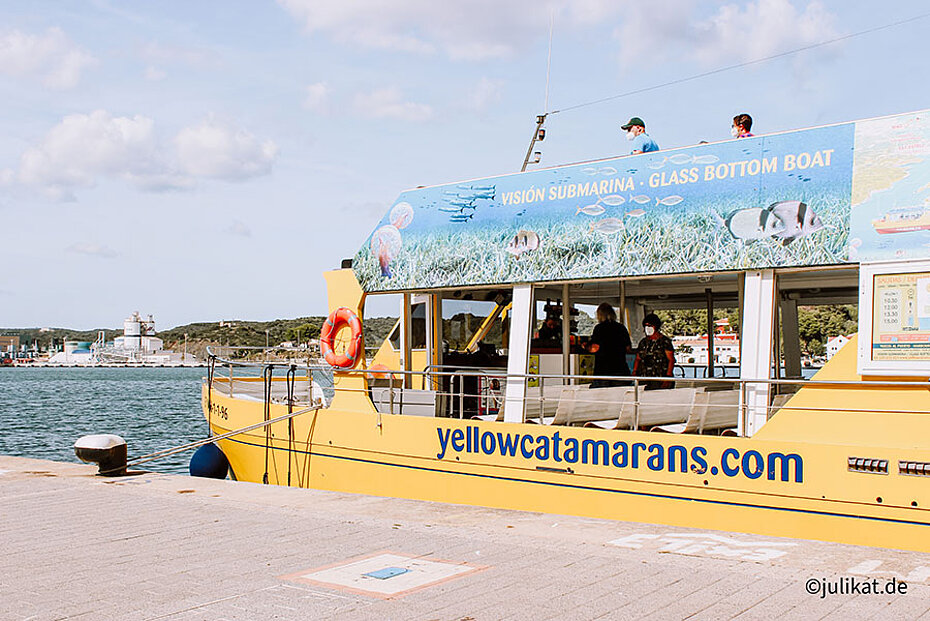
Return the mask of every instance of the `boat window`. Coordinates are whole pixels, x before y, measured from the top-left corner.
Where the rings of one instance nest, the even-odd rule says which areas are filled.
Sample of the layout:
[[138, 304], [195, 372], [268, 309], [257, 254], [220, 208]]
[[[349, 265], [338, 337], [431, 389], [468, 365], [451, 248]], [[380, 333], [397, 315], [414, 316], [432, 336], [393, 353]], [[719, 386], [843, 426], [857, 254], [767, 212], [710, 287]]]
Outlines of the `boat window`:
[[[472, 350], [476, 349], [477, 342], [473, 345], [472, 341], [479, 332], [485, 332], [478, 343], [494, 347], [496, 351], [504, 347], [502, 324], [499, 314], [491, 317], [496, 310], [498, 305], [492, 301], [463, 300], [445, 299], [442, 306], [443, 324], [443, 338], [450, 351], [465, 352], [472, 344]], [[486, 325], [488, 321], [493, 323]]]
[[427, 345], [427, 331], [426, 316], [427, 304], [423, 302], [411, 305], [411, 349], [425, 349]]

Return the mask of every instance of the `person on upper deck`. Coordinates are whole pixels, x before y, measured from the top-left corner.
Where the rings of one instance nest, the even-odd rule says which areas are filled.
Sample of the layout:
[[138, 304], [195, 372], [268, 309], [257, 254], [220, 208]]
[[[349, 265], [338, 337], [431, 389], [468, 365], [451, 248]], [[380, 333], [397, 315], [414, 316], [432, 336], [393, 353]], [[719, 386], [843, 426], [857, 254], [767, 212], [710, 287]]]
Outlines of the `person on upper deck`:
[[[645, 336], [639, 343], [634, 367], [634, 375], [648, 377], [672, 377], [675, 363], [674, 348], [671, 339], [660, 332], [662, 323], [660, 318], [653, 313], [645, 315], [642, 324], [644, 328]], [[645, 388], [647, 390], [673, 388], [673, 381], [664, 382], [647, 382]]]
[[[594, 376], [631, 376], [630, 370], [626, 360], [626, 353], [633, 353], [631, 338], [625, 326], [617, 321], [616, 313], [609, 303], [604, 302], [597, 307], [596, 316], [598, 323], [594, 328], [590, 339], [586, 347], [589, 352], [594, 354]], [[594, 380], [591, 385], [592, 388], [611, 386], [628, 385], [630, 381], [612, 380]]]
[[621, 129], [627, 132], [627, 139], [633, 142], [631, 149], [631, 154], [636, 154], [648, 152], [658, 151], [659, 147], [656, 143], [646, 132], [643, 120], [638, 117], [632, 117], [627, 123], [621, 126]]
[[733, 118], [733, 123], [731, 127], [731, 134], [735, 139], [753, 137], [753, 135], [750, 131], [752, 126], [752, 119], [750, 115], [743, 113], [744, 114], [739, 114]]

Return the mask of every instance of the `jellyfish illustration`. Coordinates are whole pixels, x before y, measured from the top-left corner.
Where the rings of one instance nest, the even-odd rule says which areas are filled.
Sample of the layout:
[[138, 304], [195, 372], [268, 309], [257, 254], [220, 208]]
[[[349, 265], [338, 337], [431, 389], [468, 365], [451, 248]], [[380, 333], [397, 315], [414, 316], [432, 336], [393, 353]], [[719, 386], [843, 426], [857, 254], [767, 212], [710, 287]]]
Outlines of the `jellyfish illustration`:
[[393, 225], [385, 225], [376, 230], [371, 239], [370, 246], [372, 255], [376, 257], [379, 263], [381, 271], [381, 276], [389, 278], [393, 276], [390, 267], [390, 263], [400, 250], [402, 244], [402, 240], [399, 230]]
[[414, 211], [410, 204], [406, 202], [399, 202], [391, 210], [389, 218], [391, 225], [398, 229], [405, 229], [410, 223], [414, 216]]

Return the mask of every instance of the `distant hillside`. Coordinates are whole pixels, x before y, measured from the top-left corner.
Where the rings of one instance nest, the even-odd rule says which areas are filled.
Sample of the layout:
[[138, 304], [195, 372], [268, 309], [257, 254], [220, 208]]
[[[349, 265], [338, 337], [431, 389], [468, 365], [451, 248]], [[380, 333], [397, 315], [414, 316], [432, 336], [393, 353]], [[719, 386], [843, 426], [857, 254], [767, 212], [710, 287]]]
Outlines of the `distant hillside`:
[[106, 331], [106, 340], [110, 341], [114, 338], [123, 334], [122, 328], [118, 329], [112, 328], [99, 328], [91, 330], [82, 331], [65, 328], [52, 328], [47, 330], [38, 328], [0, 328], [0, 335], [9, 336], [19, 336], [20, 343], [30, 348], [37, 342], [40, 349], [45, 349], [54, 344], [60, 348], [65, 340], [92, 342], [97, 339], [98, 332]]
[[[266, 329], [268, 343], [273, 346], [288, 341], [295, 343], [318, 339], [325, 316], [267, 321], [240, 321], [236, 320], [220, 322], [202, 322], [179, 326], [158, 332], [157, 336], [163, 340], [166, 349], [182, 351], [187, 334], [187, 351], [204, 358], [207, 346], [215, 345], [250, 346], [263, 347], [266, 343]], [[19, 336], [21, 344], [30, 347], [37, 342], [40, 349], [45, 350], [51, 345], [61, 348], [65, 340], [95, 341], [99, 331], [105, 331], [107, 342], [124, 333], [122, 329], [105, 328], [83, 331], [64, 328], [53, 328], [47, 331], [37, 328], [0, 328], [0, 335]], [[396, 322], [396, 318], [386, 317], [367, 318], [363, 323], [367, 348], [378, 347], [386, 337]]]
[[[164, 340], [166, 348], [179, 351], [184, 347], [185, 335], [187, 335], [187, 351], [201, 357], [205, 356], [206, 346], [217, 345], [263, 347], [267, 343], [272, 346], [285, 342], [304, 343], [318, 339], [325, 316], [312, 316], [292, 319], [279, 319], [265, 322], [232, 320], [220, 322], [196, 323], [179, 326], [157, 333]], [[363, 324], [366, 344], [369, 348], [379, 346], [396, 322], [396, 318], [388, 317], [366, 318]]]

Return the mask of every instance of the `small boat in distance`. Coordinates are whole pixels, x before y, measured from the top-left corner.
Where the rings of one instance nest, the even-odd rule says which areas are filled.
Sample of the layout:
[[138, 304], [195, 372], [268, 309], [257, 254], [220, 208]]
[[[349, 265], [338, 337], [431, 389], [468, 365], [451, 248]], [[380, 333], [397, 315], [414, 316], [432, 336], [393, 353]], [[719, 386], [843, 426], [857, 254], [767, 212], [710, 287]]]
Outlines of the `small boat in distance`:
[[930, 230], [930, 208], [926, 207], [906, 207], [892, 210], [880, 218], [872, 221], [872, 224], [878, 234], [886, 234], [908, 232], [922, 230]]

